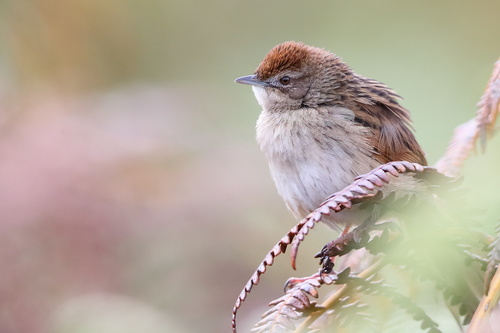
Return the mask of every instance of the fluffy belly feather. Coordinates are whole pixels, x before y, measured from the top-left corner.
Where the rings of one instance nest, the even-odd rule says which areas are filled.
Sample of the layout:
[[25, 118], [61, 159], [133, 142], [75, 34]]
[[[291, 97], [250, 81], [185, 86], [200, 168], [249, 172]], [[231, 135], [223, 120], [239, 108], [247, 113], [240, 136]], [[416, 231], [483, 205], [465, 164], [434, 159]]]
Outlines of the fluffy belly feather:
[[[332, 113], [327, 124], [323, 122], [324, 117], [316, 114], [322, 110], [301, 110], [285, 116], [278, 114], [262, 113], [257, 124], [257, 139], [261, 148], [268, 159], [271, 173], [278, 191], [288, 207], [297, 218], [301, 219], [316, 208], [326, 197], [350, 184], [357, 175], [367, 172], [378, 164], [372, 157], [366, 138], [367, 134], [366, 129], [356, 125], [347, 117], [344, 110], [338, 113]], [[346, 224], [348, 215], [335, 213], [328, 219], [332, 222], [340, 224]], [[355, 165], [352, 161], [359, 161]]]

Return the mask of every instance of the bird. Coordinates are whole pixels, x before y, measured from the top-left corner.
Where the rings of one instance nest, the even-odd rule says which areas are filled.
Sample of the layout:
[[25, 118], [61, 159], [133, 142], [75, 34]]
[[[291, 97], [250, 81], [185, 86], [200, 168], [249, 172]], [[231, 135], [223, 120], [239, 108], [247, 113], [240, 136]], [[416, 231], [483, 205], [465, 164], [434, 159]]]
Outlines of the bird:
[[[377, 166], [392, 161], [407, 161], [427, 166], [425, 154], [414, 136], [409, 111], [399, 104], [400, 95], [381, 82], [357, 74], [337, 55], [321, 48], [306, 45], [300, 42], [290, 41], [272, 47], [253, 74], [235, 79], [236, 83], [251, 85], [256, 99], [262, 110], [256, 123], [256, 140], [268, 161], [270, 172], [279, 193], [288, 208], [297, 219], [301, 219], [318, 207], [328, 196], [350, 184], [357, 176], [368, 172]], [[336, 229], [360, 224], [367, 216], [351, 210], [329, 215], [324, 222]], [[419, 192], [419, 181], [409, 176], [403, 175], [384, 191], [394, 191]]]

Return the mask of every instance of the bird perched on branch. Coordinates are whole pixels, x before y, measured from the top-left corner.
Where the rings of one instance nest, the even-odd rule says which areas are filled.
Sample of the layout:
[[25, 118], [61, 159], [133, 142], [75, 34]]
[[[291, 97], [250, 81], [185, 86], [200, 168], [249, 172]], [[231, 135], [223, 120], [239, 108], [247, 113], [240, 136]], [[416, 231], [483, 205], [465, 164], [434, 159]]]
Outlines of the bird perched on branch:
[[[251, 85], [262, 110], [257, 122], [257, 141], [268, 160], [271, 173], [279, 193], [292, 213], [300, 219], [315, 209], [326, 197], [350, 184], [356, 176], [367, 172], [379, 165], [391, 161], [403, 160], [427, 165], [426, 159], [410, 128], [410, 113], [397, 102], [399, 96], [384, 84], [357, 74], [336, 55], [323, 49], [309, 46], [296, 42], [287, 42], [276, 46], [267, 54], [253, 75], [238, 78], [234, 82]], [[351, 210], [332, 215], [327, 221], [330, 225], [338, 227], [361, 223], [364, 217], [358, 216]], [[392, 183], [392, 190], [415, 192], [419, 182], [409, 176], [405, 176]]]

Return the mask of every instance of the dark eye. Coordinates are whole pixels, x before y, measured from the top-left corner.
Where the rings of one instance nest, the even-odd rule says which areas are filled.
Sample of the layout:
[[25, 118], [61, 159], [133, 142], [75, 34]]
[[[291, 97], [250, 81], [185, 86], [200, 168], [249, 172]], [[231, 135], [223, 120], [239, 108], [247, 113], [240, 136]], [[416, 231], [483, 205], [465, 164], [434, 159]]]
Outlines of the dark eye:
[[283, 77], [279, 79], [281, 80], [279, 80], [282, 85], [287, 85], [289, 84], [291, 79], [290, 78], [289, 76], [283, 76]]

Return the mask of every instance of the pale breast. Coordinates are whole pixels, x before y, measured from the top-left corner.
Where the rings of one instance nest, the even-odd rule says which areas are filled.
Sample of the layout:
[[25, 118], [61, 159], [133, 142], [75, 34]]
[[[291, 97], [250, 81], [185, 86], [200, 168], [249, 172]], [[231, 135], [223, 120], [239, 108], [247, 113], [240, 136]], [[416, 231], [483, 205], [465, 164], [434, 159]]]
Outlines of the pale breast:
[[320, 109], [304, 109], [283, 113], [276, 113], [262, 112], [257, 123], [257, 141], [268, 159], [271, 173], [279, 193], [284, 200], [288, 207], [297, 218], [302, 218], [317, 207], [327, 196], [341, 189], [353, 181], [356, 176], [367, 172], [378, 164], [372, 157], [371, 150], [367, 138], [367, 129], [354, 123], [348, 110], [340, 108]]

